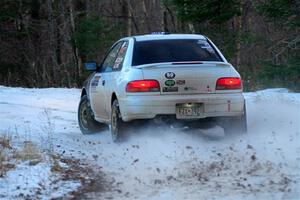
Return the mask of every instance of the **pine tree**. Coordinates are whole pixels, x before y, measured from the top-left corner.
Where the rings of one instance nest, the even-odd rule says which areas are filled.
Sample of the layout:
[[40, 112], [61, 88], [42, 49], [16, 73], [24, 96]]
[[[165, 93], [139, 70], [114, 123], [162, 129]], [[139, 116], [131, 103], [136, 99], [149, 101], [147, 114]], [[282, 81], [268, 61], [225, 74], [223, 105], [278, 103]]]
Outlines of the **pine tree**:
[[235, 16], [240, 14], [239, 6], [240, 2], [237, 0], [209, 0], [211, 1], [203, 0], [173, 0], [173, 4], [176, 6], [178, 15], [183, 21], [198, 22], [207, 22], [220, 24], [226, 22]]
[[300, 22], [300, 0], [268, 0], [263, 4], [257, 7], [260, 13], [264, 15], [269, 22], [274, 24], [278, 32], [283, 33], [277, 40], [272, 42], [270, 49], [272, 53], [272, 61], [266, 62], [262, 72], [262, 76], [267, 82], [272, 81], [273, 85], [278, 86], [282, 86], [291, 88], [296, 90], [300, 90]]

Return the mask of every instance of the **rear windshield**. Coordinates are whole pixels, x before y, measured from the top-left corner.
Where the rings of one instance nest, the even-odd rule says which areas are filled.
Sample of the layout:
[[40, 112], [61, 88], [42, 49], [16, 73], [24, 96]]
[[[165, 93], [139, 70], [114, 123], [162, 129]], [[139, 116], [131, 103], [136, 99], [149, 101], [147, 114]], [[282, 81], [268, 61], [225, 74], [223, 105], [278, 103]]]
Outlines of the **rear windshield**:
[[175, 39], [170, 40], [161, 40], [141, 41], [137, 41], [134, 48], [132, 64], [134, 66], [138, 65], [155, 63], [166, 62], [171, 62], [194, 61], [222, 61], [219, 55], [207, 40], [201, 39]]

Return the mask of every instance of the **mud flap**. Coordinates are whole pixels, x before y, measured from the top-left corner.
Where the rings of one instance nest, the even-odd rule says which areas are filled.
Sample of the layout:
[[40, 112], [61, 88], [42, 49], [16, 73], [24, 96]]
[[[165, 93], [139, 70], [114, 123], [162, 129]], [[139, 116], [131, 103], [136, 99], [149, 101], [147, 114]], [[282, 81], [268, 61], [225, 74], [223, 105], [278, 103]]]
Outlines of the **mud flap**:
[[247, 133], [247, 116], [246, 107], [244, 103], [244, 111], [243, 115], [239, 116], [231, 117], [224, 117], [218, 118], [217, 123], [224, 128], [224, 130], [226, 134], [235, 133]]

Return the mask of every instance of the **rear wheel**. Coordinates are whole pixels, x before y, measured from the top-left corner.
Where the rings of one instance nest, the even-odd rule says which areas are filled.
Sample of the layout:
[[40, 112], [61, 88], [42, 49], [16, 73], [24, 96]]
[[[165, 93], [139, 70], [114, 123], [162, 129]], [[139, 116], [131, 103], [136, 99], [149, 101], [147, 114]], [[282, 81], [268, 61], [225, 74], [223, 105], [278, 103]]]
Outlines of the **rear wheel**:
[[95, 120], [94, 117], [90, 104], [88, 97], [86, 95], [81, 98], [78, 109], [78, 121], [80, 129], [83, 134], [90, 134], [100, 130], [101, 128], [105, 126], [105, 124], [100, 123]]
[[120, 141], [120, 138], [124, 132], [125, 124], [125, 122], [123, 122], [120, 111], [119, 106], [118, 100], [117, 99], [113, 101], [111, 112], [111, 124], [110, 128], [112, 139], [115, 143], [116, 142]]
[[243, 115], [234, 117], [224, 118], [221, 120], [221, 124], [223, 127], [226, 133], [230, 133], [234, 132], [239, 133], [246, 133], [247, 131], [247, 120], [246, 107], [244, 104], [244, 111]]

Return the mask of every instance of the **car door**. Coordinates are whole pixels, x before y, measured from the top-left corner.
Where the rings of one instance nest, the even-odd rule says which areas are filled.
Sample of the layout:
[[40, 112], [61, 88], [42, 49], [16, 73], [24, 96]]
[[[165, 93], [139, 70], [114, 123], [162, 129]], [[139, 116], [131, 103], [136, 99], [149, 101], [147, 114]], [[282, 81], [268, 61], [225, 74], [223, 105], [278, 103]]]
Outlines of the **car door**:
[[97, 120], [103, 122], [109, 122], [110, 118], [110, 115], [107, 110], [106, 107], [110, 101], [110, 96], [108, 97], [107, 95], [110, 88], [106, 81], [107, 81], [110, 74], [113, 70], [114, 64], [118, 54], [119, 50], [122, 45], [123, 42], [118, 42], [111, 48], [107, 55], [104, 59], [101, 65], [99, 70], [94, 76], [90, 83], [90, 99], [91, 107], [94, 113], [96, 121]]
[[111, 98], [113, 93], [119, 94], [118, 93], [119, 86], [120, 80], [122, 78], [120, 74], [123, 67], [123, 64], [127, 50], [127, 49], [129, 42], [125, 40], [122, 42], [121, 46], [118, 51], [117, 56], [113, 65], [112, 71], [105, 74], [106, 94], [107, 98], [108, 98], [106, 102], [107, 102], [106, 108], [110, 119], [111, 109]]

